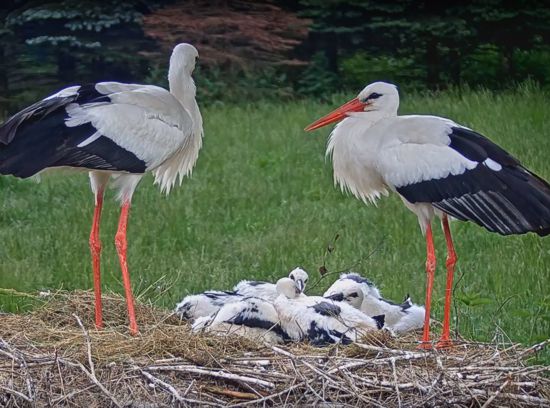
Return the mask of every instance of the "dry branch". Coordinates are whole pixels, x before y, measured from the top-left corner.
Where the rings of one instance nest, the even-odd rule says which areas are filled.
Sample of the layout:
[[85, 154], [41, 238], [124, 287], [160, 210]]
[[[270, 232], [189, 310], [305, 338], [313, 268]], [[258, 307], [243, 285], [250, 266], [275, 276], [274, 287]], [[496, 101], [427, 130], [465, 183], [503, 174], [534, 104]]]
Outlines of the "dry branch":
[[449, 352], [417, 351], [417, 336], [395, 339], [383, 333], [367, 337], [355, 345], [317, 348], [304, 344], [273, 346], [236, 337], [220, 337], [192, 334], [188, 325], [151, 306], [137, 304], [142, 331], [138, 337], [128, 336], [125, 318], [125, 300], [117, 296], [104, 296], [107, 329], [98, 332], [93, 326], [93, 297], [90, 292], [56, 293], [42, 308], [25, 315], [2, 315], [0, 319], [0, 406], [85, 406], [89, 408], [115, 406], [244, 406], [301, 405], [402, 407], [435, 406], [500, 406], [521, 407], [550, 406], [550, 366], [529, 365], [525, 360], [545, 347], [549, 341], [527, 348], [518, 345], [462, 342]]

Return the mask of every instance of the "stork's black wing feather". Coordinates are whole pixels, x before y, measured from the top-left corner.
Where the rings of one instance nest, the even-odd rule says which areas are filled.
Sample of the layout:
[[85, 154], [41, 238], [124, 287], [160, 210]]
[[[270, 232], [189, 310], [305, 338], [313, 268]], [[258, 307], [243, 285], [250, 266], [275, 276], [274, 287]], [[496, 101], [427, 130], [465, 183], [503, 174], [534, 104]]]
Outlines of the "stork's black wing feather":
[[146, 164], [134, 154], [118, 145], [108, 138], [102, 135], [89, 144], [78, 146], [82, 142], [98, 132], [89, 122], [78, 126], [67, 127], [65, 123], [67, 116], [66, 108], [69, 104], [110, 103], [110, 97], [97, 91], [94, 84], [90, 84], [74, 88], [74, 92], [67, 92], [47, 98], [32, 105], [9, 118], [0, 128], [0, 174], [10, 174], [24, 178], [31, 176], [48, 167], [69, 166], [100, 170], [125, 171], [132, 173], [144, 173]]
[[331, 302], [329, 302], [321, 301], [310, 307], [311, 308], [317, 313], [324, 316], [330, 316], [335, 317], [340, 315], [341, 309], [339, 306]]
[[291, 341], [290, 337], [282, 327], [278, 321], [276, 322], [265, 319], [260, 312], [260, 308], [263, 304], [269, 306], [271, 305], [261, 299], [250, 298], [246, 306], [231, 319], [228, 322], [233, 324], [240, 325], [252, 328], [258, 328], [273, 332], [281, 338], [284, 342]]
[[522, 166], [518, 160], [485, 137], [465, 128], [454, 127], [449, 135], [451, 142], [449, 146], [468, 159], [478, 163], [476, 167], [470, 170], [465, 170], [462, 174], [452, 175], [442, 178], [423, 181], [396, 188], [398, 192], [411, 203], [428, 202], [444, 212], [458, 219], [472, 221], [492, 231], [505, 235], [535, 232], [542, 236], [550, 234], [550, 185], [544, 180]]
[[335, 330], [326, 329], [318, 325], [315, 321], [311, 321], [310, 325], [306, 333], [309, 341], [311, 345], [319, 347], [325, 346], [331, 344], [341, 343], [347, 345], [352, 343], [352, 339], [345, 334]]

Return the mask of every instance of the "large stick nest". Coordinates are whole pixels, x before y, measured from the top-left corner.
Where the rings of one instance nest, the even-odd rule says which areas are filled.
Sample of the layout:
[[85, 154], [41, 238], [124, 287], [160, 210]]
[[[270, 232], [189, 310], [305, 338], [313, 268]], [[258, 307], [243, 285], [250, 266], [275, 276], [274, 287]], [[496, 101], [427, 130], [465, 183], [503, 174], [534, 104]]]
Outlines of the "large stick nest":
[[550, 367], [530, 364], [529, 359], [550, 341], [528, 348], [513, 344], [494, 344], [462, 342], [449, 351], [420, 351], [416, 349], [417, 335], [396, 339], [381, 331], [353, 345], [316, 348], [303, 344], [273, 346], [236, 337], [220, 337], [191, 333], [189, 326], [163, 310], [141, 304], [136, 305], [141, 333], [135, 337], [129, 336], [126, 326], [126, 308], [124, 299], [116, 295], [103, 296], [107, 327], [99, 332], [93, 326], [93, 295], [89, 292], [70, 292], [50, 296], [44, 305], [29, 313], [20, 315], [0, 314], [0, 405], [8, 407], [43, 406], [85, 406], [89, 408], [113, 406], [211, 406], [318, 405], [398, 407], [429, 406], [550, 406]]

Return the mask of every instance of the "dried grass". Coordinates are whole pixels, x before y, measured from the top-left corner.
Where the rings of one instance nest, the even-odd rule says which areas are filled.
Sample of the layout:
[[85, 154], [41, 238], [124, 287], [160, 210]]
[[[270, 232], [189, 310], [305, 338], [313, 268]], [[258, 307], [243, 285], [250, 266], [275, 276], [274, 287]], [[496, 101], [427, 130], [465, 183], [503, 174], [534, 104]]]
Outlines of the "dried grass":
[[220, 337], [192, 334], [188, 325], [160, 309], [141, 304], [136, 306], [141, 331], [139, 336], [129, 337], [126, 327], [126, 309], [124, 299], [116, 295], [104, 296], [106, 329], [99, 331], [93, 328], [93, 295], [89, 292], [64, 292], [50, 296], [43, 306], [30, 313], [22, 315], [0, 314], [0, 405], [8, 407], [43, 406], [84, 406], [89, 407], [225, 406], [306, 405], [403, 407], [426, 406], [486, 407], [491, 406], [550, 406], [550, 366], [528, 365], [525, 360], [550, 342], [526, 349], [516, 344], [492, 344], [463, 342], [446, 352], [416, 350], [416, 335], [395, 339], [384, 333], [376, 333], [356, 344], [345, 347], [315, 348], [303, 343], [277, 347], [240, 338]]

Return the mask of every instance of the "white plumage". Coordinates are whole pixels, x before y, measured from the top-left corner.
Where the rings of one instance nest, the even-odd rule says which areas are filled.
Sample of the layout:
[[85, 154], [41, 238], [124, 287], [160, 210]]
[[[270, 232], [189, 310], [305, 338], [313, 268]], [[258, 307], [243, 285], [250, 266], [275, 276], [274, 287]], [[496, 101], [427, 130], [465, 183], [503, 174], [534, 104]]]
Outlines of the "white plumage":
[[282, 328], [279, 321], [279, 316], [272, 303], [259, 298], [249, 297], [238, 301], [224, 304], [218, 311], [211, 315], [198, 318], [193, 325], [193, 332], [204, 331], [222, 335], [239, 335], [254, 340], [265, 341], [272, 344], [283, 343], [290, 340], [289, 336]]
[[442, 337], [437, 346], [448, 347], [451, 343], [449, 330], [452, 285], [456, 256], [448, 222], [448, 216], [465, 221], [472, 221], [492, 232], [504, 235], [534, 232], [542, 236], [550, 234], [550, 185], [544, 180], [528, 170], [515, 158], [485, 137], [446, 118], [424, 115], [398, 116], [399, 96], [395, 85], [382, 82], [375, 82], [365, 87], [358, 96], [307, 127], [307, 132], [338, 121], [329, 138], [327, 154], [332, 157], [335, 183], [364, 202], [373, 202], [390, 191], [397, 192], [407, 207], [416, 214], [422, 231], [426, 235], [427, 255], [426, 269], [427, 273], [426, 312], [422, 347], [429, 348], [429, 316], [435, 264], [435, 254], [431, 226], [432, 219], [437, 215], [441, 220], [447, 242], [447, 283]]
[[126, 257], [126, 229], [130, 203], [135, 189], [145, 172], [152, 172], [162, 191], [169, 193], [177, 181], [190, 173], [197, 159], [203, 136], [202, 119], [195, 97], [196, 90], [192, 77], [198, 52], [191, 44], [179, 44], [174, 49], [170, 59], [169, 78], [170, 91], [156, 86], [108, 82], [68, 87], [32, 105], [11, 117], [0, 128], [0, 174], [9, 174], [25, 178], [48, 169], [63, 167], [89, 170], [90, 180], [96, 206], [90, 240], [94, 273], [96, 325], [102, 327], [100, 268], [101, 243], [99, 237], [99, 226], [105, 188], [111, 179], [122, 206], [122, 210], [115, 242], [121, 266], [128, 307], [131, 333], [137, 333], [132, 295]]
[[242, 300], [243, 296], [238, 294], [233, 291], [207, 291], [199, 294], [189, 295], [183, 298], [182, 301], [177, 304], [174, 312], [183, 319], [194, 320], [201, 317], [213, 315], [226, 304], [238, 302]]
[[[345, 273], [327, 289], [323, 296], [334, 300], [346, 302], [369, 316], [385, 315], [385, 327], [398, 334], [417, 329], [422, 328], [425, 315], [425, 308], [419, 305], [413, 304], [409, 296], [400, 304], [395, 303], [382, 297], [377, 287], [369, 280], [355, 273]], [[360, 292], [361, 296], [357, 296], [357, 292]]]
[[[247, 297], [252, 296], [267, 300], [274, 300], [278, 295], [276, 287], [276, 284], [260, 281], [243, 280], [236, 285], [233, 289], [237, 294]], [[299, 267], [297, 267], [289, 273], [288, 277], [295, 282], [296, 287], [303, 293], [308, 281], [308, 275], [306, 271]]]
[[277, 283], [278, 296], [273, 303], [279, 317], [281, 327], [293, 341], [300, 341], [306, 339], [314, 345], [322, 346], [322, 345], [339, 343], [348, 344], [356, 340], [364, 333], [381, 328], [383, 324], [383, 317], [379, 317], [376, 320], [343, 302], [335, 302], [321, 297], [304, 295], [297, 290], [292, 280], [288, 278], [282, 278]]

